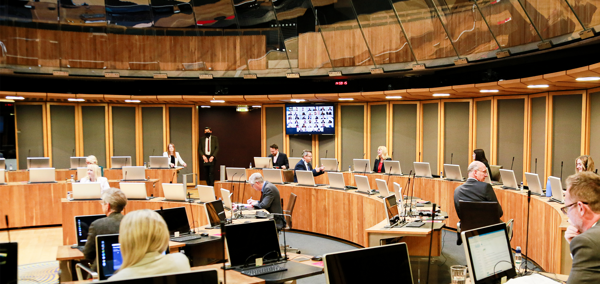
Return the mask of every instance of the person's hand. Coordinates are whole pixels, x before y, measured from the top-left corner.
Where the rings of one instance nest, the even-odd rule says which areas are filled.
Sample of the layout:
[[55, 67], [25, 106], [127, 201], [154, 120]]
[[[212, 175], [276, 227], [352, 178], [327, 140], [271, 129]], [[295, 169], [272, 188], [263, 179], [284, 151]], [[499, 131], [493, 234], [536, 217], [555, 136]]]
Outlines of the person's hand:
[[169, 167], [174, 168], [175, 166], [175, 164], [171, 163], [169, 163]]
[[187, 164], [186, 163], [182, 163], [183, 167], [187, 167]]
[[214, 158], [212, 155], [209, 159], [209, 162], [213, 162]]
[[282, 169], [286, 169], [288, 168], [284, 165], [282, 165], [281, 167]]
[[247, 200], [247, 204], [251, 204], [250, 205], [255, 201], [251, 198]]
[[580, 234], [580, 233], [577, 228], [570, 224], [565, 233], [565, 239], [570, 243], [572, 239]]
[[207, 163], [208, 161], [208, 160], [205, 155], [202, 156], [203, 158], [204, 163]]

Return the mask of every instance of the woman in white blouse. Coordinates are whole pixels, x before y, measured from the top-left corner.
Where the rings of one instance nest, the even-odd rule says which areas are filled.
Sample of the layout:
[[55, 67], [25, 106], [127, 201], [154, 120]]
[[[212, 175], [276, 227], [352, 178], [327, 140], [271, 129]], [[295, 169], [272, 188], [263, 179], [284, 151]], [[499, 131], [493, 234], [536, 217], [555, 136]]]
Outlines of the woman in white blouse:
[[97, 165], [93, 164], [89, 164], [87, 167], [87, 176], [82, 178], [81, 178], [80, 182], [83, 183], [98, 182], [101, 186], [102, 192], [109, 189], [110, 187], [107, 178], [101, 176], [100, 169], [101, 168]]
[[177, 167], [179, 164], [186, 168], [187, 164], [183, 161], [178, 152], [175, 151], [175, 145], [171, 142], [168, 146], [168, 151], [163, 153], [163, 156], [168, 157], [169, 157], [169, 165], [172, 169], [173, 168]]

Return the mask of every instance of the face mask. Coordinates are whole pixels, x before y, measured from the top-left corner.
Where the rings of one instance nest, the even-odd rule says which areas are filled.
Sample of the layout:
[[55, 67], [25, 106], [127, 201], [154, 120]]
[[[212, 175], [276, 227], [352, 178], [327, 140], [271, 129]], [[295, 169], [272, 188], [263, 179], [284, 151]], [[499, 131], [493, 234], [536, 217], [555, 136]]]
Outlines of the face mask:
[[205, 137], [208, 137], [206, 138], [210, 137], [211, 133], [205, 133]]

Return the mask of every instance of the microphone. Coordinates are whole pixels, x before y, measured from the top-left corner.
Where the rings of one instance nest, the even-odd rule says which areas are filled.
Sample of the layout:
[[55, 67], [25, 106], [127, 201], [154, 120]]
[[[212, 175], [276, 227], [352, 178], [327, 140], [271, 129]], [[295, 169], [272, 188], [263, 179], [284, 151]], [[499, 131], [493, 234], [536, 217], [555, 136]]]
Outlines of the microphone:
[[[386, 185], [389, 184], [389, 181], [391, 174], [389, 174], [388, 177], [386, 184]], [[392, 167], [392, 166], [390, 166], [389, 170], [391, 173]]]
[[561, 166], [560, 175], [561, 181], [562, 183], [562, 179], [563, 165], [563, 161], [561, 161]]
[[452, 164], [453, 158], [453, 153], [451, 153], [451, 159], [450, 164]]
[[[527, 201], [528, 205], [527, 212], [527, 227], [526, 238], [525, 255], [523, 256], [527, 257], [528, 242], [529, 228], [529, 218], [530, 210], [531, 194], [531, 190], [528, 191]], [[527, 275], [527, 263], [525, 260], [525, 268], [524, 275]]]
[[177, 173], [176, 170], [173, 174], [172, 179], [171, 177], [170, 183], [173, 183], [173, 181]]
[[155, 150], [156, 149], [153, 149], [152, 156], [154, 156]]
[[363, 158], [365, 158], [366, 154], [367, 153], [363, 153]]
[[223, 256], [221, 261], [223, 262], [223, 266], [222, 268], [224, 273], [223, 274], [224, 282], [222, 283], [226, 284], [226, 265], [227, 261], [226, 256], [227, 258], [226, 246], [225, 242], [226, 234], [226, 225], [225, 227], [226, 221], [226, 217], [224, 211], [223, 212], [219, 212], [218, 215], [224, 214], [224, 217], [222, 221], [219, 216], [220, 221], [221, 240], [223, 248]]
[[28, 149], [28, 153], [27, 158], [30, 157], [31, 149]]
[[328, 150], [326, 150], [326, 159], [328, 155]]
[[[406, 190], [407, 196], [409, 192], [408, 187], [410, 186], [412, 171], [412, 169], [409, 173], [407, 181], [404, 188], [401, 191], [401, 197], [404, 198], [404, 190]], [[407, 222], [406, 221], [406, 205], [405, 207], [403, 201], [402, 203], [403, 209], [403, 213], [402, 213], [404, 217], [403, 218], [403, 223]]]
[[421, 161], [421, 152], [419, 152], [418, 156], [419, 154], [419, 161]]
[[[240, 189], [239, 191], [241, 191], [241, 197], [242, 201], [243, 201], [245, 190], [245, 186], [243, 187], [241, 187], [241, 178], [245, 176], [243, 175], [241, 175], [238, 179], [238, 181]], [[239, 198], [238, 201], [239, 203]], [[245, 182], [244, 183], [245, 185]]]
[[72, 157], [76, 156], [75, 155], [75, 148], [73, 148], [72, 153]]
[[430, 240], [429, 253], [428, 260], [427, 277], [426, 284], [430, 283], [429, 282], [429, 278], [431, 261], [431, 253], [432, 247], [433, 233], [435, 221], [435, 215], [436, 205], [434, 202], [432, 205], [432, 215], [431, 224], [432, 222], [431, 229]]
[[[232, 186], [232, 193], [235, 192], [235, 183], [233, 183]], [[236, 171], [232, 177], [232, 182], [234, 179], [235, 175], [237, 175], [237, 173]], [[238, 201], [239, 203], [239, 198]]]
[[516, 157], [513, 156], [511, 164], [511, 170], [513, 170], [514, 158]]
[[535, 166], [534, 173], [538, 174], [537, 173], [537, 158], [535, 158]]
[[9, 220], [8, 215], [5, 215], [6, 227], [7, 228], [8, 240], [9, 244], [11, 242], [10, 233], [9, 224]]
[[124, 176], [123, 181], [126, 181], [127, 179], [127, 171], [124, 171]]
[[292, 148], [291, 150], [291, 157], [293, 157], [293, 152], [294, 152]]
[[365, 177], [366, 175], [367, 163], [366, 165], [365, 163], [365, 168], [363, 174]]
[[[192, 225], [190, 229], [190, 233], [195, 234], [195, 230], [196, 224], [194, 218], [193, 210], [191, 206], [192, 201], [191, 197], [191, 193], [188, 192], [187, 195], [188, 197], [189, 207], [192, 219]], [[185, 186], [184, 184], [184, 188], [185, 190]]]

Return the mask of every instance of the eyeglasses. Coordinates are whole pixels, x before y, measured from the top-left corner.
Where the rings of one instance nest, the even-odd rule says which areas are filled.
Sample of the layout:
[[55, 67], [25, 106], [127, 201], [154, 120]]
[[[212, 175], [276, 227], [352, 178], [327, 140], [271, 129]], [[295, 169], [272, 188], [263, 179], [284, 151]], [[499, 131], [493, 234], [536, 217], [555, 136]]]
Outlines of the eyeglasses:
[[560, 210], [566, 215], [568, 212], [569, 208], [573, 206], [574, 205], [575, 205], [579, 202], [580, 202], [587, 205], [588, 204], [590, 203], [582, 201], [581, 201], [578, 201], [574, 202], [568, 205], [561, 207]]

